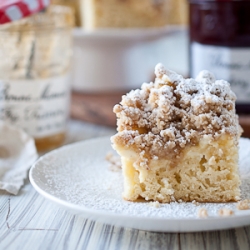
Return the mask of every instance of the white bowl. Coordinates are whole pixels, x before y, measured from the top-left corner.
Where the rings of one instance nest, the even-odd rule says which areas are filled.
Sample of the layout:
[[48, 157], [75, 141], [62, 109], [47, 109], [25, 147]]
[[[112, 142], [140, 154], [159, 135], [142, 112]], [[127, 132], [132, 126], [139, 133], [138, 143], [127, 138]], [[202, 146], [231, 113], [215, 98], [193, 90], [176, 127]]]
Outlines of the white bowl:
[[73, 70], [73, 76], [72, 87], [74, 91], [91, 92], [102, 92], [126, 90], [139, 87], [143, 82], [152, 80], [154, 76], [154, 68], [157, 63], [164, 62], [164, 58], [167, 56], [164, 50], [159, 54], [159, 42], [162, 38], [170, 36], [184, 29], [177, 26], [166, 26], [168, 27], [141, 29], [107, 29], [90, 32], [79, 29], [74, 29], [74, 47]]

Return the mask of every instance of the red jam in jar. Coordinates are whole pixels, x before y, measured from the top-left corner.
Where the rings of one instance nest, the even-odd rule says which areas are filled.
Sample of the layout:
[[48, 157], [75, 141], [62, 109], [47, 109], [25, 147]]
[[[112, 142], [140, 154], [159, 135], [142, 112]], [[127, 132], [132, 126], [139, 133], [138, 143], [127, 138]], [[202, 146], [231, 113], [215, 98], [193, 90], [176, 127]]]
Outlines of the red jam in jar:
[[205, 69], [211, 71], [217, 79], [224, 79], [230, 82], [231, 86], [237, 97], [236, 108], [237, 112], [243, 114], [250, 114], [250, 0], [216, 0], [189, 0], [190, 6], [190, 76], [195, 77], [200, 71]]

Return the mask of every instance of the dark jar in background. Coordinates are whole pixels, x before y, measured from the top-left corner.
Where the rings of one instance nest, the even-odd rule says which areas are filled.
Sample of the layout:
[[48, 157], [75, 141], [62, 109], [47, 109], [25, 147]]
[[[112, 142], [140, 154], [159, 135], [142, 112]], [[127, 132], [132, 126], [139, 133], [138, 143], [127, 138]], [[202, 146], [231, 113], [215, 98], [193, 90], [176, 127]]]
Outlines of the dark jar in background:
[[190, 6], [190, 76], [195, 77], [200, 71], [205, 69], [211, 71], [217, 79], [223, 79], [229, 81], [231, 86], [237, 97], [236, 106], [237, 112], [241, 114], [250, 114], [250, 0], [239, 0], [235, 1], [231, 0], [189, 0]]

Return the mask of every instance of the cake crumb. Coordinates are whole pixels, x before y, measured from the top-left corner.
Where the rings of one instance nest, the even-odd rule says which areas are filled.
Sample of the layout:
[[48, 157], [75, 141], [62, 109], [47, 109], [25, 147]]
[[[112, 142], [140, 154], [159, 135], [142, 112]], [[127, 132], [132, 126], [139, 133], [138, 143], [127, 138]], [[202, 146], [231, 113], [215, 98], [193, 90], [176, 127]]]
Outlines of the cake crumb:
[[157, 201], [153, 201], [155, 202], [149, 202], [149, 205], [153, 207], [158, 208], [160, 207], [160, 203]]
[[109, 169], [114, 172], [116, 172], [120, 171], [122, 166], [120, 157], [118, 155], [114, 155], [114, 154], [110, 152], [108, 153], [107, 154], [105, 158], [110, 164]]
[[241, 200], [239, 196], [237, 196], [235, 197], [236, 201], [240, 201]]
[[219, 210], [218, 213], [219, 216], [224, 217], [230, 216], [234, 214], [234, 213], [231, 209], [225, 208], [223, 208]]
[[175, 202], [176, 200], [174, 196], [172, 194], [170, 197], [171, 201]]
[[195, 200], [193, 200], [192, 203], [193, 204], [197, 206], [200, 204], [200, 203]]
[[249, 202], [249, 200], [245, 199], [246, 200], [239, 201], [236, 206], [238, 210], [246, 210], [250, 209]]
[[183, 202], [182, 199], [179, 199], [178, 202], [181, 203]]
[[199, 209], [198, 213], [198, 217], [201, 218], [207, 218], [208, 216], [207, 210], [204, 208], [200, 208], [202, 209]]

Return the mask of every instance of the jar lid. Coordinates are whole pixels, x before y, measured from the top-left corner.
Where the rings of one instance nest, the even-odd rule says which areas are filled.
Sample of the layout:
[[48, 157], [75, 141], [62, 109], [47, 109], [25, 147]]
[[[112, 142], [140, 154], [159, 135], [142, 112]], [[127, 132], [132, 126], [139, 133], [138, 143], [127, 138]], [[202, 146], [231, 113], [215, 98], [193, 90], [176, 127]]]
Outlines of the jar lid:
[[47, 7], [50, 3], [50, 0], [0, 0], [0, 24], [2, 24], [14, 21], [29, 16], [38, 12], [42, 10]]

